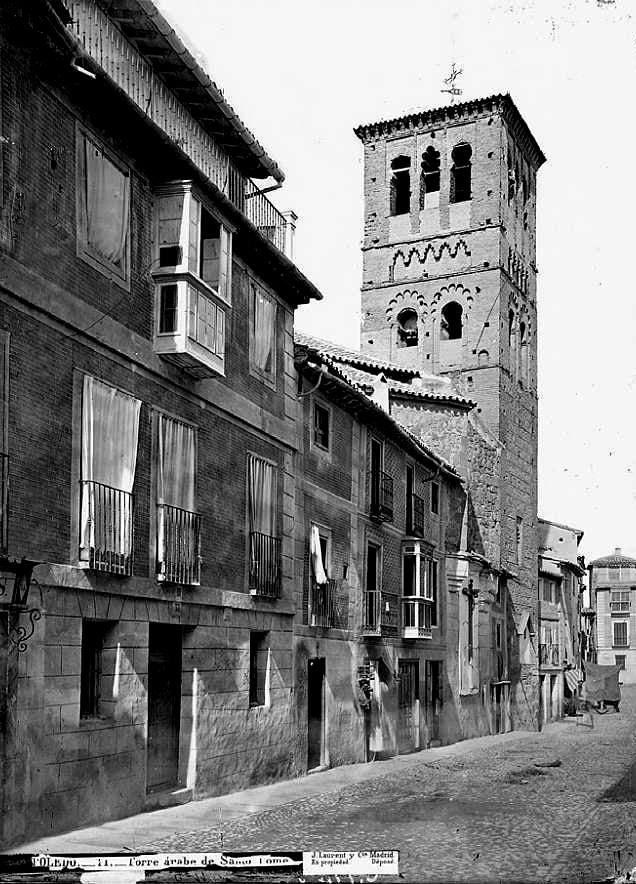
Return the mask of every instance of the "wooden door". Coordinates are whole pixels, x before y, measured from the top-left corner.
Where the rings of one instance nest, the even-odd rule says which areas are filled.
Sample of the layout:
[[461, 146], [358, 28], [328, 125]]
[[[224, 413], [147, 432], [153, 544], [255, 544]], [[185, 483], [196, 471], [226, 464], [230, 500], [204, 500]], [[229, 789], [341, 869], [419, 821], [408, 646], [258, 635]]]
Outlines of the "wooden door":
[[155, 791], [168, 788], [177, 784], [178, 776], [179, 735], [180, 719], [182, 636], [180, 627], [161, 624], [150, 624], [149, 638], [148, 683], [147, 791]]
[[323, 764], [324, 744], [324, 692], [325, 658], [310, 658], [308, 664], [308, 771]]
[[419, 748], [419, 665], [418, 661], [400, 660], [398, 664], [399, 683], [398, 694], [398, 752], [403, 753], [410, 752]]

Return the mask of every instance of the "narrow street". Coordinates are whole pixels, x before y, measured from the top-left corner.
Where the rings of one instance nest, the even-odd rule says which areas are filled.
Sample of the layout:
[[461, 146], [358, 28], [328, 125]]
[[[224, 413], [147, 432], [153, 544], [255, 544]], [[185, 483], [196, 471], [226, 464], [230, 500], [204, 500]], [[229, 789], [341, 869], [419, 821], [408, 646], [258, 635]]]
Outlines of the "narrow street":
[[400, 869], [405, 881], [603, 881], [636, 866], [636, 688], [624, 688], [621, 712], [553, 724], [540, 734], [520, 733], [474, 740], [385, 761], [330, 770], [293, 781], [159, 811], [19, 846], [19, 851], [79, 852], [134, 851], [399, 849]]

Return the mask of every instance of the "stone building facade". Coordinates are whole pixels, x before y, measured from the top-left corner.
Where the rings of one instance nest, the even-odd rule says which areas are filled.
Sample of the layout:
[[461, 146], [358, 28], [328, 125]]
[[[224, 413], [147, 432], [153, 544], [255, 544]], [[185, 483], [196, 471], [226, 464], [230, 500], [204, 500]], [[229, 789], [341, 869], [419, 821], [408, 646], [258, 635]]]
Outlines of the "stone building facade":
[[464, 495], [457, 471], [408, 432], [389, 414], [386, 384], [373, 384], [373, 370], [390, 371], [390, 366], [357, 355], [357, 367], [347, 362], [344, 349], [296, 332], [296, 361], [301, 381], [303, 469], [299, 471], [297, 531], [297, 612], [295, 634], [298, 757], [304, 752], [308, 769], [367, 760], [461, 739], [455, 702], [457, 630], [457, 594], [447, 591], [446, 571], [449, 554], [460, 548], [456, 501]]
[[[466, 553], [484, 557], [490, 573], [505, 577], [507, 610], [512, 622], [509, 673], [512, 726], [538, 726], [537, 570], [537, 503], [536, 242], [535, 237], [536, 175], [545, 158], [510, 97], [499, 95], [358, 127], [355, 132], [364, 144], [364, 224], [361, 351], [371, 356], [451, 379], [457, 390], [477, 403], [473, 414], [421, 408], [416, 398], [395, 397], [399, 419], [451, 461], [468, 480]], [[480, 587], [480, 603], [487, 604], [488, 594], [464, 562], [458, 569], [457, 582]]]
[[585, 573], [584, 563], [577, 550], [583, 535], [583, 531], [539, 518], [539, 603], [540, 607], [539, 634], [540, 699], [542, 725], [561, 717], [574, 709], [573, 699], [578, 693], [583, 676], [582, 665], [585, 650], [582, 626], [582, 594], [584, 590], [582, 579]]
[[630, 684], [636, 683], [636, 607], [632, 607], [632, 602], [636, 605], [636, 559], [624, 554], [620, 548], [616, 548], [613, 553], [590, 562], [589, 567], [589, 588], [591, 607], [594, 615], [587, 615], [588, 619], [594, 620], [596, 628], [596, 662], [601, 665], [617, 665], [624, 670], [621, 675], [621, 683]]
[[290, 239], [286, 220], [258, 190], [254, 180], [284, 177], [151, 3], [126, 0], [113, 9], [92, 0], [35, 0], [28, 4], [4, 2], [0, 35], [2, 196], [0, 220], [0, 321], [2, 392], [2, 526], [0, 620], [1, 735], [0, 824], [2, 844], [206, 794], [225, 792], [294, 773], [293, 695], [294, 539], [297, 442], [292, 313], [298, 304], [320, 296], [283, 252]]

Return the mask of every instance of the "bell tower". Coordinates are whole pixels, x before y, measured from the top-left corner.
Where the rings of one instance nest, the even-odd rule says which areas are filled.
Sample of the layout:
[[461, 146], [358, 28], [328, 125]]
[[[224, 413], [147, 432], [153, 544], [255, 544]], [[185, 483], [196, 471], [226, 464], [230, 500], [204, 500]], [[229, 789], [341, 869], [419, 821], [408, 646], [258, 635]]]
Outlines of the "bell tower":
[[355, 132], [364, 144], [364, 223], [361, 350], [369, 355], [434, 374], [453, 374], [459, 386], [478, 403], [482, 419], [497, 439], [506, 435], [504, 401], [508, 392], [527, 398], [529, 409], [536, 398], [536, 286], [535, 239], [536, 173], [545, 158], [509, 95], [499, 95], [359, 127]]
[[[492, 537], [487, 558], [507, 582], [511, 612], [518, 624], [537, 620], [537, 446], [536, 175], [545, 157], [509, 95], [498, 95], [357, 127], [356, 134], [364, 144], [364, 218], [361, 351], [376, 358], [420, 370], [422, 374], [449, 375], [455, 386], [477, 404], [463, 440], [468, 466], [464, 467], [474, 527], [466, 552], [468, 558], [479, 550], [475, 538]], [[538, 679], [538, 660], [533, 652], [517, 649], [511, 677], [518, 710], [523, 704], [523, 682], [529, 677]], [[441, 417], [423, 413], [418, 432], [426, 440], [429, 424]], [[451, 437], [443, 429], [435, 435], [435, 444], [443, 455]], [[493, 445], [487, 466], [480, 452], [479, 433]]]

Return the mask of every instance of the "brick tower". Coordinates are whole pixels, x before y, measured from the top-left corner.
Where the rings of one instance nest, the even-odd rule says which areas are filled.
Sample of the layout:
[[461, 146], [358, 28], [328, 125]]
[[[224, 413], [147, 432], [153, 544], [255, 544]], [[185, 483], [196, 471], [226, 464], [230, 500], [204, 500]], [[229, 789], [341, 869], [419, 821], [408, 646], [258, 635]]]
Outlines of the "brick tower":
[[[537, 622], [537, 348], [535, 234], [536, 172], [546, 159], [509, 95], [498, 95], [358, 127], [355, 132], [364, 144], [364, 223], [361, 346], [362, 352], [430, 374], [449, 376], [463, 393], [477, 403], [477, 421], [502, 446], [495, 479], [498, 484], [498, 565], [507, 575], [516, 623]], [[517, 648], [518, 678], [524, 680], [523, 657], [536, 673], [536, 655]]]

